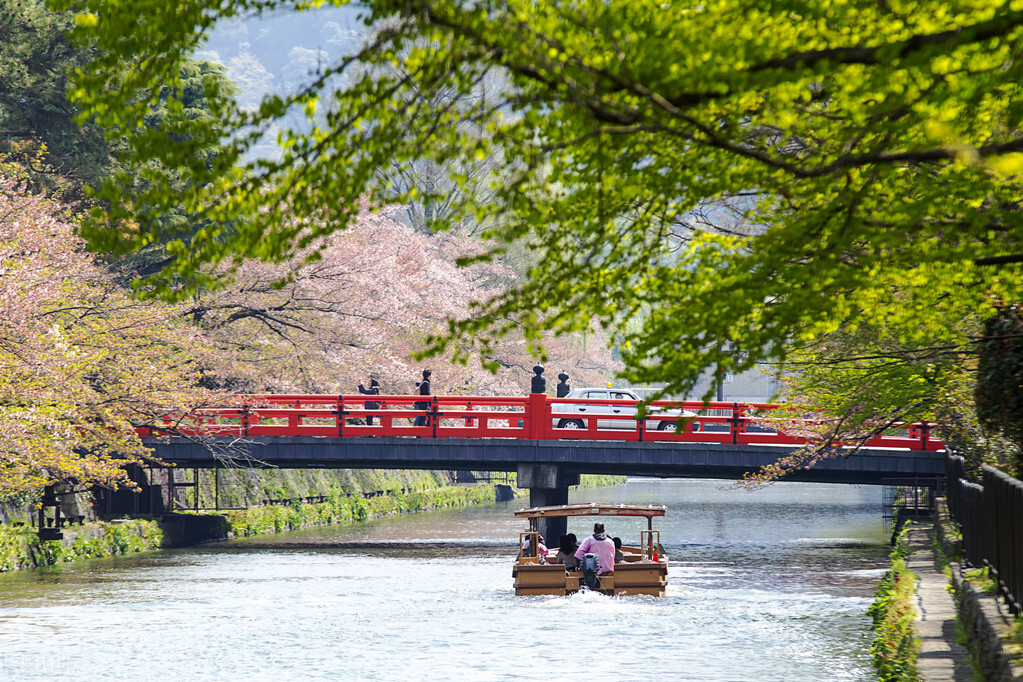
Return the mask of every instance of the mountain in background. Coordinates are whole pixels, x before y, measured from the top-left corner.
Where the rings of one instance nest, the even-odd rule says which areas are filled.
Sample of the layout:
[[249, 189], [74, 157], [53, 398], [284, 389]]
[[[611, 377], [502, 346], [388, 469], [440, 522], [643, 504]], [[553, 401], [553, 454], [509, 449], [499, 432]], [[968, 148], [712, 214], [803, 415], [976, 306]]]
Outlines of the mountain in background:
[[[296, 92], [311, 76], [342, 57], [356, 52], [367, 31], [357, 7], [348, 6], [339, 8], [332, 7], [306, 11], [278, 10], [220, 22], [197, 58], [221, 64], [227, 69], [227, 75], [238, 87], [237, 101], [242, 108], [255, 109], [267, 93], [286, 95]], [[262, 142], [253, 149], [249, 156], [277, 157], [276, 129], [268, 131]], [[295, 113], [282, 123], [302, 129], [308, 125], [300, 111]]]

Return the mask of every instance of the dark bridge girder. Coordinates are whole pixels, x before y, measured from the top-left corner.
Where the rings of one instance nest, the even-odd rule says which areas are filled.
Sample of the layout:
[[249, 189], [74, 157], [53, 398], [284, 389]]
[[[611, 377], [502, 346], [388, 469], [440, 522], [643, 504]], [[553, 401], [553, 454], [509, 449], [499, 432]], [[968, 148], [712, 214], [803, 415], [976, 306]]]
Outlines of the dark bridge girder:
[[[528, 488], [530, 492], [529, 507], [536, 507], [568, 504], [569, 488], [574, 485], [578, 485], [580, 481], [580, 473], [566, 473], [563, 463], [520, 463], [517, 468], [517, 483], [519, 488]], [[557, 543], [561, 535], [567, 532], [567, 518], [563, 517], [557, 518], [544, 518], [539, 520], [539, 531], [548, 542], [548, 547]]]
[[[611, 474], [673, 478], [707, 478], [736, 479], [791, 452], [791, 448], [761, 445], [731, 445], [676, 442], [633, 443], [621, 441], [544, 441], [509, 439], [463, 439], [262, 437], [250, 439], [211, 440], [215, 446], [243, 446], [249, 457], [271, 466], [283, 468], [364, 468], [397, 469], [402, 468], [495, 471], [518, 471], [522, 464], [556, 464], [564, 475]], [[943, 477], [945, 453], [884, 449], [865, 449], [853, 455], [824, 460], [811, 469], [792, 472], [787, 480], [830, 483], [881, 484], [888, 478]], [[207, 445], [178, 436], [170, 439], [143, 438], [159, 459], [185, 468], [209, 468], [226, 466]]]
[[[737, 478], [764, 465], [774, 463], [792, 449], [778, 446], [709, 444], [678, 442], [633, 443], [621, 441], [542, 441], [505, 439], [322, 438], [318, 437], [261, 437], [250, 439], [226, 439], [209, 441], [221, 452], [227, 444], [243, 448], [249, 457], [269, 466], [283, 468], [313, 468], [446, 469], [492, 471], [518, 471], [519, 464], [557, 464], [565, 474], [611, 474], [674, 478]], [[786, 480], [830, 483], [883, 484], [883, 479], [944, 476], [945, 453], [884, 449], [865, 449], [853, 455], [824, 460], [811, 469], [792, 472]], [[147, 438], [142, 439], [160, 460], [187, 468], [211, 468], [227, 466], [207, 445], [184, 438], [176, 437], [167, 439]]]

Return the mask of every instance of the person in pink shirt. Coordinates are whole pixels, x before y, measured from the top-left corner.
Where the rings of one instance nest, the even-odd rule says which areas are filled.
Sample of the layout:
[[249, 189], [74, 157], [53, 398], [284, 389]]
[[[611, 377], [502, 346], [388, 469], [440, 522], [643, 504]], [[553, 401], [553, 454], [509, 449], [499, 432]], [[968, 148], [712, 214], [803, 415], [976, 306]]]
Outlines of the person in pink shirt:
[[614, 568], [615, 545], [612, 540], [607, 537], [603, 523], [595, 523], [593, 535], [585, 538], [575, 553], [575, 557], [582, 560], [585, 554], [591, 553], [596, 554], [600, 567], [597, 575], [613, 572]]
[[531, 536], [527, 536], [523, 541], [522, 548], [525, 556], [531, 556], [538, 555], [541, 559], [541, 563], [544, 563], [549, 551], [545, 544], [545, 540], [543, 536], [538, 534], [538, 554], [534, 554], [532, 550]]

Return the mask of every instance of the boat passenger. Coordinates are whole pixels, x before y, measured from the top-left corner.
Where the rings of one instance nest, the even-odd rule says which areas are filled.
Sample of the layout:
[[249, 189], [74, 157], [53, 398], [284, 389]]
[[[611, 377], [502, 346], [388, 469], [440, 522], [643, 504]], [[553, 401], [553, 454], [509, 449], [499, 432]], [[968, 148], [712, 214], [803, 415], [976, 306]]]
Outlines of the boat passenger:
[[620, 563], [624, 562], [624, 555], [622, 549], [622, 540], [618, 537], [614, 537], [612, 540], [615, 547], [614, 560], [616, 563]]
[[556, 559], [556, 563], [565, 565], [567, 571], [573, 571], [578, 570], [579, 561], [575, 556], [575, 551], [579, 548], [574, 534], [566, 534], [560, 536], [559, 543], [559, 548]]
[[[549, 551], [545, 544], [545, 540], [542, 535], [538, 535], [538, 546], [539, 551], [535, 555], [541, 558], [541, 563], [544, 563], [544, 559], [549, 553]], [[531, 544], [531, 536], [526, 536], [523, 541], [522, 548], [523, 552], [528, 556], [534, 556], [530, 546]]]
[[592, 553], [596, 555], [600, 565], [598, 575], [614, 571], [615, 546], [612, 540], [607, 537], [603, 523], [594, 523], [594, 535], [585, 538], [580, 546], [576, 551], [574, 556], [580, 561], [586, 553]]

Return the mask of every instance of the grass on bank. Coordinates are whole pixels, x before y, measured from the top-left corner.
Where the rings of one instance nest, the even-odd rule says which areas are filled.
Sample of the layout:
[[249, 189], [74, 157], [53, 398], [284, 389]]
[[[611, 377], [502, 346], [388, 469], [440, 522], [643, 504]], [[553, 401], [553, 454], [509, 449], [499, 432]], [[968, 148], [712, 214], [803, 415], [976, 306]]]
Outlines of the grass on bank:
[[880, 682], [912, 682], [920, 679], [916, 663], [921, 645], [912, 628], [915, 615], [913, 603], [916, 589], [916, 577], [908, 568], [905, 559], [908, 555], [904, 530], [897, 539], [891, 555], [892, 566], [881, 579], [874, 601], [867, 612], [873, 620], [875, 634], [870, 651]]
[[[421, 491], [397, 492], [382, 496], [369, 498], [332, 492], [324, 503], [295, 503], [288, 505], [263, 506], [223, 512], [229, 522], [231, 537], [243, 537], [282, 532], [317, 526], [354, 523], [376, 517], [397, 515], [435, 509], [451, 508], [495, 502], [495, 488], [491, 485], [473, 486], [444, 486]], [[617, 476], [588, 475], [583, 477], [580, 487], [592, 488], [619, 485], [625, 482], [625, 477]]]
[[333, 494], [323, 503], [298, 503], [260, 507], [224, 512], [229, 524], [229, 533], [234, 537], [247, 537], [257, 535], [282, 532], [317, 526], [354, 523], [375, 517], [417, 512], [426, 510], [458, 507], [495, 501], [494, 486], [451, 487], [396, 494], [371, 498]]
[[[298, 503], [286, 506], [257, 507], [226, 513], [228, 536], [243, 537], [325, 525], [353, 523], [375, 517], [492, 502], [496, 499], [493, 486], [450, 487], [371, 498], [333, 494], [323, 503]], [[137, 518], [90, 523], [80, 527], [63, 528], [63, 540], [40, 541], [37, 532], [29, 527], [0, 526], [0, 572], [53, 565], [84, 559], [99, 558], [159, 549], [163, 544], [164, 534], [155, 520]]]
[[162, 546], [163, 534], [156, 521], [147, 519], [126, 519], [113, 522], [97, 522], [78, 527], [63, 529], [64, 540], [40, 541], [38, 535], [32, 528], [0, 526], [0, 572], [59, 564], [84, 559], [108, 557], [158, 549]]

